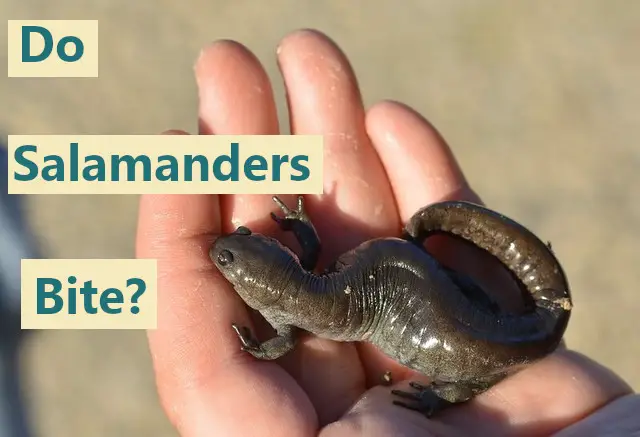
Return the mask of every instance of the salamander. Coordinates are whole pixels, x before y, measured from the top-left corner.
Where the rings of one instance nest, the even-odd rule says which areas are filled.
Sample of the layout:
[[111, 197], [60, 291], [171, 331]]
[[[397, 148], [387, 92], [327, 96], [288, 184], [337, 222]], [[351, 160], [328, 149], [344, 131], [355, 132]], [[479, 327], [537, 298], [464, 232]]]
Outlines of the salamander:
[[[421, 208], [410, 218], [399, 237], [376, 238], [365, 242], [342, 255], [322, 273], [315, 273], [321, 248], [320, 239], [305, 210], [303, 197], [299, 195], [296, 209], [289, 208], [275, 195], [273, 199], [284, 215], [270, 215], [282, 230], [292, 232], [301, 247], [300, 256], [274, 238], [253, 232], [244, 225], [216, 239], [209, 254], [214, 264], [248, 306], [259, 312], [276, 331], [276, 336], [260, 343], [248, 327], [232, 325], [244, 351], [261, 360], [275, 360], [294, 349], [301, 331], [339, 342], [369, 342], [395, 361], [428, 377], [430, 384], [411, 382], [408, 391], [392, 390], [395, 404], [418, 411], [429, 417], [446, 407], [468, 401], [519, 370], [547, 356], [559, 346], [567, 327], [573, 303], [566, 275], [550, 246], [514, 220], [480, 205], [464, 201], [442, 201]], [[425, 248], [424, 241], [434, 234], [447, 234], [476, 246], [497, 259], [516, 281], [526, 304], [523, 313], [514, 314], [499, 311], [479, 284], [467, 275], [444, 266]]]

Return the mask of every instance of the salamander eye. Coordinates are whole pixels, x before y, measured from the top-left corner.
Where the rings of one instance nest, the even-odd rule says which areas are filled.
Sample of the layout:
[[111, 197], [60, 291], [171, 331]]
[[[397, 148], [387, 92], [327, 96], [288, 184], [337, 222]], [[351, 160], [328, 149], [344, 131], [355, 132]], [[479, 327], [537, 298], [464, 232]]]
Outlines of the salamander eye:
[[251, 230], [248, 228], [244, 226], [239, 226], [235, 231], [234, 233], [236, 234], [243, 235], [251, 235]]
[[226, 266], [234, 261], [234, 258], [231, 252], [227, 250], [222, 250], [219, 254], [217, 258], [218, 263], [222, 266]]

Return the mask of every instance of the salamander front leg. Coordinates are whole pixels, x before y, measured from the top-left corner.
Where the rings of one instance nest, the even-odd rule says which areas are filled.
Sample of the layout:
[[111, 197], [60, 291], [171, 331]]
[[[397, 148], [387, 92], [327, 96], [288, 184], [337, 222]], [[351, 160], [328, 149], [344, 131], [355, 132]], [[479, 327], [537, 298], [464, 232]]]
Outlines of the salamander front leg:
[[450, 382], [436, 382], [426, 385], [415, 382], [410, 382], [410, 387], [414, 389], [412, 392], [399, 390], [391, 390], [392, 394], [400, 398], [407, 400], [407, 402], [396, 400], [392, 401], [396, 405], [422, 413], [427, 417], [431, 417], [444, 409], [456, 404], [465, 402], [485, 391], [506, 377], [504, 374], [500, 374], [468, 381]]
[[297, 328], [287, 325], [276, 328], [277, 336], [261, 343], [257, 340], [249, 328], [240, 326], [233, 324], [232, 326], [241, 342], [242, 346], [241, 349], [249, 353], [256, 358], [262, 360], [274, 360], [283, 356], [295, 348], [297, 340]]
[[303, 196], [298, 196], [297, 201], [297, 209], [293, 210], [283, 203], [277, 196], [273, 196], [274, 201], [284, 213], [284, 217], [279, 217], [275, 214], [271, 212], [271, 217], [283, 231], [289, 231], [293, 232], [302, 249], [302, 253], [300, 260], [302, 267], [306, 270], [313, 271], [317, 264], [321, 248], [320, 240], [316, 230], [306, 213], [304, 206], [304, 200]]

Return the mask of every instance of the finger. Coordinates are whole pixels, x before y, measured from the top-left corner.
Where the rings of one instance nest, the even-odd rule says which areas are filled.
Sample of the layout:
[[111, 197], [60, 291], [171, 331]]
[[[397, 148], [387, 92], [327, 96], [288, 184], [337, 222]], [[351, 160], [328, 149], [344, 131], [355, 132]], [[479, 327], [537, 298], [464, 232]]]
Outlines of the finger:
[[607, 368], [574, 351], [562, 350], [498, 384], [466, 405], [451, 411], [442, 417], [442, 422], [461, 430], [482, 435], [509, 436], [529, 436], [550, 435], [578, 421], [616, 399], [632, 392], [630, 386]]
[[[196, 65], [196, 78], [200, 93], [200, 129], [202, 134], [237, 135], [277, 135], [279, 131], [276, 106], [271, 85], [267, 74], [260, 62], [247, 48], [237, 42], [223, 41], [205, 51]], [[227, 232], [241, 225], [250, 226], [256, 232], [273, 231], [274, 227], [266, 218], [275, 207], [270, 195], [244, 195], [222, 196], [222, 222], [223, 232]], [[282, 200], [289, 204], [295, 200], [295, 196], [283, 195]]]
[[[371, 437], [401, 436], [412, 437], [451, 436], [465, 435], [454, 433], [429, 433], [430, 423], [419, 413], [393, 405], [389, 388], [378, 386], [370, 389], [348, 409], [342, 417], [322, 429], [318, 437], [364, 436]], [[473, 433], [469, 435], [481, 435]]]
[[[396, 102], [383, 102], [370, 109], [367, 118], [367, 130], [386, 171], [393, 190], [402, 223], [407, 223], [417, 210], [429, 204], [445, 200], [464, 200], [480, 203], [480, 199], [468, 184], [452, 152], [438, 131], [425, 119], [411, 108]], [[461, 257], [461, 245], [449, 242], [446, 246], [437, 236], [429, 240], [429, 247], [438, 252], [440, 260], [446, 263]], [[478, 253], [467, 247], [462, 254], [465, 258], [477, 257]], [[457, 265], [464, 264], [457, 261]], [[466, 263], [472, 265], [476, 263]]]
[[[314, 221], [322, 242], [321, 263], [334, 259], [339, 254], [374, 236], [394, 234], [399, 228], [391, 191], [382, 166], [366, 134], [363, 105], [355, 76], [345, 56], [335, 44], [324, 35], [311, 30], [300, 30], [284, 39], [278, 49], [278, 61], [287, 90], [291, 129], [294, 134], [320, 134], [324, 136], [324, 196], [307, 196], [307, 203], [311, 218], [323, 218]], [[352, 403], [364, 388], [359, 361], [353, 346], [313, 338], [306, 342], [300, 353], [287, 360], [286, 366], [297, 377], [316, 405], [322, 423], [333, 419]]]
[[[386, 171], [393, 189], [401, 221], [406, 224], [417, 210], [432, 203], [445, 200], [466, 200], [480, 203], [480, 199], [469, 186], [452, 152], [440, 134], [427, 120], [407, 106], [394, 102], [384, 102], [371, 108], [367, 117], [367, 129]], [[443, 238], [435, 237], [429, 240], [429, 247], [439, 254], [439, 259], [447, 264], [453, 260], [460, 266], [461, 245], [444, 244]], [[464, 257], [478, 256], [477, 252], [465, 247]], [[472, 265], [476, 263], [466, 263]]]
[[478, 197], [470, 188], [452, 152], [440, 134], [427, 120], [410, 108], [402, 104], [388, 101], [376, 105], [369, 110], [367, 117], [367, 130], [386, 171], [393, 190], [401, 220], [406, 223], [419, 208], [428, 204], [443, 200], [466, 200], [479, 201]]
[[365, 128], [365, 113], [356, 78], [344, 53], [327, 36], [315, 31], [303, 30], [292, 34], [281, 43], [278, 53], [279, 65], [286, 84], [292, 131], [297, 134], [320, 134], [324, 136], [324, 195], [319, 197], [310, 196], [308, 202], [311, 211], [329, 219], [317, 222], [318, 232], [330, 242], [324, 255], [324, 260], [333, 260], [337, 255], [374, 236], [395, 234], [399, 223], [393, 200], [393, 195], [383, 167], [367, 135]]
[[640, 435], [640, 417], [637, 413], [640, 409], [640, 395], [636, 394], [632, 394], [617, 399], [585, 419], [563, 430], [555, 435], [555, 437], [587, 437], [612, 436], [635, 436]]
[[[324, 429], [320, 436], [325, 437], [344, 435], [436, 435], [447, 436], [470, 435], [513, 436], [521, 437], [550, 435], [580, 420], [598, 410], [593, 416], [568, 429], [584, 432], [573, 432], [566, 435], [603, 435], [593, 432], [593, 427], [600, 426], [604, 429], [622, 429], [618, 426], [625, 421], [615, 421], [614, 414], [622, 420], [625, 412], [639, 403], [637, 397], [626, 396], [631, 392], [629, 386], [609, 370], [575, 352], [563, 351], [525, 370], [466, 403], [452, 406], [427, 419], [421, 414], [392, 404], [398, 398], [392, 395], [387, 387], [375, 387], [370, 390], [339, 420]], [[625, 431], [638, 426], [637, 417], [627, 417]], [[612, 423], [606, 423], [607, 413]]]
[[195, 73], [199, 96], [199, 125], [201, 134], [237, 135], [252, 134], [278, 134], [278, 121], [271, 86], [267, 76], [258, 59], [246, 47], [235, 41], [222, 40], [204, 49], [195, 65]]
[[[229, 327], [234, 314], [245, 311], [241, 303], [226, 287], [226, 282], [216, 273], [208, 256], [208, 250], [216, 235], [220, 233], [218, 196], [196, 195], [195, 196], [141, 196], [137, 241], [137, 257], [158, 259], [158, 329], [148, 332], [150, 346], [160, 400], [169, 418], [184, 437], [199, 437], [218, 431], [223, 436], [243, 429], [248, 432], [253, 426], [280, 427], [285, 423], [291, 429], [283, 434], [294, 435], [311, 433], [314, 423], [313, 412], [304, 395], [290, 378], [278, 369], [261, 368], [257, 371], [248, 371], [245, 356], [239, 354], [238, 342], [222, 327]], [[250, 427], [246, 422], [238, 422], [238, 405], [245, 405], [257, 414]], [[265, 398], [273, 399], [279, 406], [259, 401]], [[185, 134], [172, 130], [171, 134]]]

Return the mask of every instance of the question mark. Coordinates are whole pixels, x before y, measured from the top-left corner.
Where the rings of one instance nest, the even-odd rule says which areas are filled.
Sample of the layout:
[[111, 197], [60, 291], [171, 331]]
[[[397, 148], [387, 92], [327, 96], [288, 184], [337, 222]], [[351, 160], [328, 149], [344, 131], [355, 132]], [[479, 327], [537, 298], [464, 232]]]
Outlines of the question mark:
[[137, 291], [132, 295], [131, 302], [132, 303], [131, 312], [134, 314], [138, 314], [140, 310], [137, 304], [140, 297], [146, 290], [146, 283], [142, 279], [138, 278], [131, 278], [127, 280], [127, 287], [133, 284], [138, 286]]

